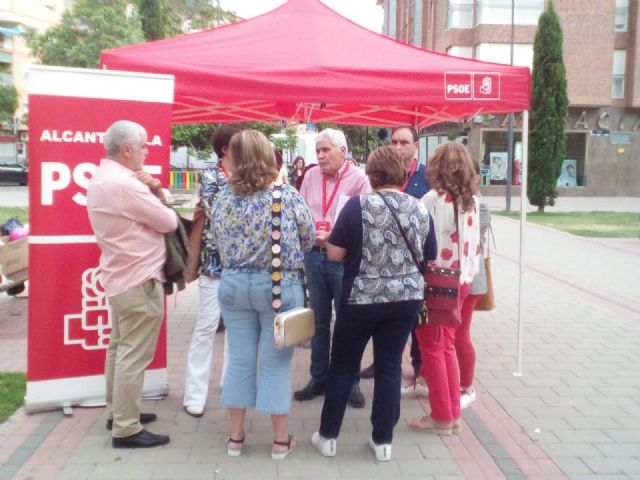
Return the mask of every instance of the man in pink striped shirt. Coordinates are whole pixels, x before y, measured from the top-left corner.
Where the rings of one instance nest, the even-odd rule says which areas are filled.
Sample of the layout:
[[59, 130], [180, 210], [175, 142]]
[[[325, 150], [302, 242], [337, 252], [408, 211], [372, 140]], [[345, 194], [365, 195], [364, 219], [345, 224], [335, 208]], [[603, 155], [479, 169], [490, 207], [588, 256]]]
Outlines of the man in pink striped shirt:
[[152, 447], [169, 443], [169, 436], [152, 433], [142, 428], [141, 424], [153, 422], [157, 415], [140, 413], [141, 396], [145, 369], [153, 358], [164, 312], [163, 269], [166, 257], [164, 234], [177, 229], [177, 217], [174, 211], [166, 206], [160, 182], [142, 169], [147, 152], [147, 133], [141, 125], [128, 121], [118, 121], [111, 125], [103, 137], [106, 155], [89, 184], [87, 191], [87, 207], [90, 221], [100, 250], [101, 281], [109, 298], [112, 314], [112, 331], [105, 364], [106, 400], [109, 419], [106, 427], [112, 430], [114, 448]]

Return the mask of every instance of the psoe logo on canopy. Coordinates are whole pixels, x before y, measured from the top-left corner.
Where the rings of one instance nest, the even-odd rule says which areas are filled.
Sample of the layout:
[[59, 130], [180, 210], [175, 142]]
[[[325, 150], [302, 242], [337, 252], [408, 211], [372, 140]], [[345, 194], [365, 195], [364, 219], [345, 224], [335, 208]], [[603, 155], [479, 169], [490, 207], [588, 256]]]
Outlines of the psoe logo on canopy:
[[474, 95], [474, 100], [500, 100], [501, 80], [500, 73], [494, 72], [473, 73]]
[[500, 99], [500, 73], [494, 72], [445, 72], [445, 98], [448, 100], [495, 100]]

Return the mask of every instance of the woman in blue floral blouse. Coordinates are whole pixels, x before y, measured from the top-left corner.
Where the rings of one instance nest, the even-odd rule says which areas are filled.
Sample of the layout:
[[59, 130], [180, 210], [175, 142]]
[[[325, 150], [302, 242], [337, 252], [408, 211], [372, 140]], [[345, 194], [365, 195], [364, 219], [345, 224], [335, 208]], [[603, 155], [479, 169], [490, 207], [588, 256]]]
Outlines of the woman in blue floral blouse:
[[[220, 403], [229, 408], [231, 424], [227, 446], [228, 456], [239, 456], [244, 442], [244, 422], [247, 408], [255, 407], [257, 411], [271, 415], [274, 431], [274, 442], [271, 453], [272, 459], [284, 459], [295, 447], [295, 439], [288, 432], [288, 414], [291, 403], [291, 362], [293, 347], [275, 348], [273, 330], [274, 313], [272, 308], [271, 249], [272, 224], [271, 210], [274, 184], [277, 174], [274, 153], [267, 138], [259, 131], [247, 130], [233, 135], [229, 147], [231, 162], [231, 178], [227, 186], [219, 192], [212, 218], [212, 231], [221, 259], [223, 270], [219, 293], [219, 302], [227, 329], [229, 352], [229, 361]], [[316, 238], [311, 215], [304, 201], [292, 186], [282, 185], [282, 207], [280, 233], [282, 271], [281, 290], [282, 311], [302, 306], [304, 299], [301, 272], [304, 252], [311, 249]]]

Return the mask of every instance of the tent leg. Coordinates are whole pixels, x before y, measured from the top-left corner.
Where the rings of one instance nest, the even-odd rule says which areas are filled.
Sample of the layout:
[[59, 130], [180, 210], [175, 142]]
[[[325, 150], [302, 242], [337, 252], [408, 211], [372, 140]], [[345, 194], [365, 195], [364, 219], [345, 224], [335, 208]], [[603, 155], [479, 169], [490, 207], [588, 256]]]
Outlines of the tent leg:
[[526, 219], [527, 212], [526, 208], [527, 196], [528, 170], [528, 111], [523, 111], [522, 128], [522, 165], [521, 163], [522, 178], [520, 200], [520, 240], [519, 263], [519, 283], [518, 306], [518, 325], [517, 329], [518, 333], [517, 342], [517, 362], [516, 369], [514, 376], [523, 376], [522, 364], [524, 325], [524, 297], [525, 275], [524, 249], [525, 245]]

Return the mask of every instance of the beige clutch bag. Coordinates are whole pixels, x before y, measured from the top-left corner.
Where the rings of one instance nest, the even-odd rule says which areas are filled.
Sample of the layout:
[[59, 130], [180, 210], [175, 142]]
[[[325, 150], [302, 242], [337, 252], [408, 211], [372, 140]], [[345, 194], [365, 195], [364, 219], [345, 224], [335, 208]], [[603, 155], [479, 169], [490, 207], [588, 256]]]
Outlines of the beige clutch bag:
[[310, 308], [300, 307], [277, 314], [274, 319], [274, 338], [275, 344], [278, 349], [288, 346], [296, 345], [308, 340], [314, 335], [315, 331], [314, 313]]

